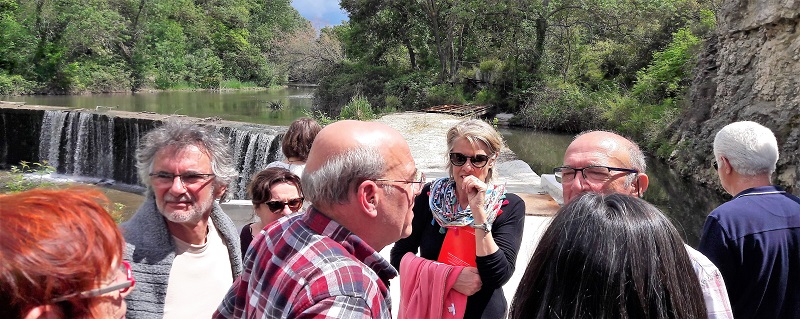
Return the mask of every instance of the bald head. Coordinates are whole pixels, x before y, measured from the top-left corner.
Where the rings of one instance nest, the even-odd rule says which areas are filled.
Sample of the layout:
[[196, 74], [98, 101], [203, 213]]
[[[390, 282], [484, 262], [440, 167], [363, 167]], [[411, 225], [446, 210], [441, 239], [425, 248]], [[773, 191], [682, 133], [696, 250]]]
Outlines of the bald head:
[[576, 174], [575, 179], [562, 185], [564, 190], [564, 201], [568, 202], [583, 192], [590, 191], [602, 193], [621, 193], [631, 195], [641, 195], [647, 187], [646, 165], [644, 155], [636, 144], [628, 139], [615, 133], [604, 131], [590, 131], [578, 135], [567, 148], [564, 158], [564, 166], [579, 169], [591, 166], [599, 166], [628, 169], [635, 169], [639, 174], [628, 174], [623, 171], [609, 170], [609, 179], [604, 181], [596, 180], [587, 180], [584, 175], [580, 173]]
[[416, 194], [408, 182], [415, 179], [416, 167], [407, 143], [399, 132], [382, 123], [353, 121], [341, 121], [326, 126], [317, 136], [312, 145], [302, 179], [305, 196], [315, 208], [365, 240], [369, 245], [378, 250], [399, 239], [410, 235], [413, 216], [413, 199]]
[[392, 154], [399, 155], [410, 154], [410, 148], [400, 133], [383, 123], [347, 120], [333, 123], [325, 127], [317, 136], [314, 141], [307, 160], [304, 173], [316, 171], [330, 159], [338, 155], [360, 148], [376, 149], [383, 155], [388, 156]]

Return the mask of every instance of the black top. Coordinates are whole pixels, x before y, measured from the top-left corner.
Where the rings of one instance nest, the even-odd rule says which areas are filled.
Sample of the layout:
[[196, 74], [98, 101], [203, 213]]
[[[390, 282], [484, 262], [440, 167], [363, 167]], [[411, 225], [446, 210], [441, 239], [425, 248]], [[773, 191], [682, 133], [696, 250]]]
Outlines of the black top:
[[[501, 207], [502, 213], [498, 215], [492, 226], [492, 235], [500, 250], [490, 255], [476, 258], [477, 268], [482, 281], [482, 289], [468, 298], [464, 318], [504, 318], [508, 305], [501, 287], [511, 278], [514, 271], [516, 258], [521, 244], [524, 226], [525, 203], [519, 196], [507, 192], [506, 199], [509, 203]], [[417, 253], [419, 249], [419, 256], [431, 260], [437, 260], [446, 234], [440, 234], [440, 226], [434, 221], [429, 205], [430, 183], [423, 188], [420, 195], [415, 198], [414, 215], [412, 226], [412, 234], [408, 237], [400, 240], [394, 244], [390, 254], [390, 262], [399, 271], [402, 257], [408, 252]]]
[[242, 258], [244, 259], [244, 257], [251, 242], [252, 242], [254, 235], [252, 231], [250, 226], [254, 223], [250, 223], [245, 225], [242, 229], [240, 233], [241, 253]]

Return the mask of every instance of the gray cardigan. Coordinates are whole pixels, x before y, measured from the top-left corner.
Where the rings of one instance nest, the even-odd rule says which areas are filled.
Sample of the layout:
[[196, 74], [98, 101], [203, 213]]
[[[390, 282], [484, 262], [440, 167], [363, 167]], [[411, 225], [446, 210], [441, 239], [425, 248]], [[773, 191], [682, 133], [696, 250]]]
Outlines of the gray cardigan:
[[[131, 294], [126, 297], [128, 318], [162, 318], [170, 270], [175, 257], [175, 246], [171, 236], [168, 231], [166, 221], [157, 209], [154, 196], [150, 193], [145, 201], [130, 220], [121, 224], [122, 231], [126, 241], [126, 247], [123, 258], [130, 262], [133, 271], [136, 284]], [[242, 267], [239, 237], [236, 229], [230, 218], [224, 213], [219, 205], [215, 201], [210, 218], [226, 243], [231, 263], [231, 268], [233, 276], [232, 281], [242, 273]]]

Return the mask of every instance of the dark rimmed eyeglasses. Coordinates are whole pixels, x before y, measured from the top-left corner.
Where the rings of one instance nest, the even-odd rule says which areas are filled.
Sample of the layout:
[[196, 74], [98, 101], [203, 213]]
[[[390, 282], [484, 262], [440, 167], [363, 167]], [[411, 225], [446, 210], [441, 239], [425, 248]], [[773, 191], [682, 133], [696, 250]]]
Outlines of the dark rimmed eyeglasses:
[[162, 187], [171, 186], [177, 176], [180, 179], [181, 183], [184, 188], [188, 185], [196, 185], [203, 184], [209, 181], [209, 180], [216, 175], [212, 173], [191, 173], [175, 174], [163, 172], [156, 173], [152, 173], [148, 174], [152, 180], [153, 186]]
[[416, 193], [420, 192], [426, 182], [426, 178], [425, 174], [420, 171], [417, 171], [413, 181], [400, 180], [384, 179], [374, 179], [374, 181], [387, 182], [396, 182], [401, 183], [412, 184], [412, 192]]
[[292, 212], [296, 212], [303, 206], [304, 197], [297, 198], [291, 199], [287, 201], [269, 201], [264, 203], [272, 213], [279, 214], [287, 205]]
[[478, 154], [473, 156], [467, 156], [461, 153], [451, 152], [449, 155], [449, 159], [452, 165], [457, 166], [462, 166], [466, 164], [467, 160], [469, 160], [472, 166], [476, 168], [481, 168], [485, 166], [491, 158], [490, 156], [482, 154]]
[[720, 169], [718, 167], [718, 163], [719, 162], [715, 161], [713, 163], [713, 168], [716, 170]]
[[131, 267], [128, 261], [122, 261], [120, 266], [118, 269], [126, 275], [126, 280], [118, 284], [113, 285], [72, 294], [53, 299], [52, 302], [59, 302], [74, 298], [90, 298], [106, 294], [115, 291], [119, 291], [120, 294], [126, 293], [134, 286], [136, 281], [133, 276]]
[[633, 169], [602, 166], [589, 166], [582, 168], [574, 168], [567, 166], [554, 168], [554, 174], [560, 183], [567, 183], [572, 182], [575, 178], [577, 173], [580, 172], [585, 180], [592, 182], [604, 182], [609, 180], [611, 176], [611, 172], [622, 172], [628, 174], [638, 174], [638, 170]]

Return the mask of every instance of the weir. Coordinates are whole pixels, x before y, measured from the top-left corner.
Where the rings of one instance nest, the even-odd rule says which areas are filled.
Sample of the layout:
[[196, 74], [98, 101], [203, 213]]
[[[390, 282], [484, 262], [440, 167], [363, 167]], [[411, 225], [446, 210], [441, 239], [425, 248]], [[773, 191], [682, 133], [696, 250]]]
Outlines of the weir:
[[285, 131], [285, 127], [217, 120], [119, 111], [97, 112], [56, 107], [25, 106], [0, 104], [0, 166], [7, 167], [18, 164], [22, 161], [33, 162], [45, 162], [56, 168], [57, 173], [69, 176], [95, 178], [105, 184], [141, 185], [135, 167], [135, 151], [142, 137], [150, 130], [169, 120], [187, 121], [213, 127], [217, 131], [228, 137], [240, 176], [229, 187], [233, 199], [245, 199], [246, 187], [252, 175], [264, 169], [268, 163], [283, 158], [280, 149], [280, 138]]

